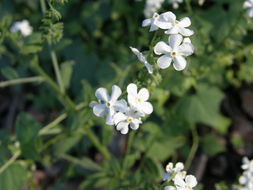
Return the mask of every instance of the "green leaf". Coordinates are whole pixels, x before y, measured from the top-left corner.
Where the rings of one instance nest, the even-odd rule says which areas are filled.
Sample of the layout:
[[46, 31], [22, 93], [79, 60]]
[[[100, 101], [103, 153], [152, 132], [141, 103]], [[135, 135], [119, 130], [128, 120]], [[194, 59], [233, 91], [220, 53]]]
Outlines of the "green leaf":
[[21, 149], [22, 153], [26, 158], [35, 160], [39, 159], [38, 151], [39, 147], [40, 139], [38, 136], [38, 133], [41, 127], [41, 125], [33, 119], [31, 115], [24, 113], [20, 113], [17, 118], [16, 123], [16, 132], [18, 141], [21, 143]]
[[6, 79], [10, 80], [18, 78], [18, 74], [15, 69], [12, 69], [14, 68], [7, 66], [9, 67], [5, 67], [1, 69], [1, 73]]
[[28, 174], [27, 175], [27, 171], [20, 165], [16, 163], [15, 163], [11, 165], [7, 168], [7, 169], [3, 171], [4, 172], [0, 174], [0, 189], [3, 190], [22, 190], [26, 179]]
[[56, 143], [54, 147], [55, 151], [55, 153], [58, 157], [59, 156], [66, 153], [74, 146], [79, 142], [82, 137], [81, 133], [80, 135], [75, 135], [67, 137], [67, 136], [65, 137], [61, 140]]
[[223, 141], [219, 137], [212, 135], [205, 135], [207, 136], [203, 137], [202, 142], [202, 147], [205, 153], [209, 156], [213, 156], [224, 151], [225, 151], [225, 147]]
[[180, 99], [176, 106], [176, 110], [182, 115], [184, 115], [187, 121], [191, 123], [196, 123], [198, 122], [203, 123], [209, 125], [214, 128], [219, 132], [223, 134], [224, 132], [225, 134], [230, 123], [230, 120], [222, 115], [220, 113], [219, 109], [221, 101], [223, 98], [223, 94], [219, 89], [212, 87], [201, 86], [198, 90], [197, 94], [189, 96], [183, 97], [185, 98]]

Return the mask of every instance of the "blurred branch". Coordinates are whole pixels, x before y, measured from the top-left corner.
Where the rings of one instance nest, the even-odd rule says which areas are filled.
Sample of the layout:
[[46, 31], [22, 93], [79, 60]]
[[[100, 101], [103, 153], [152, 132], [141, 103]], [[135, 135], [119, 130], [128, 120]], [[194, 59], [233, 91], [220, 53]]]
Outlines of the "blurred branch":
[[101, 143], [97, 137], [89, 127], [90, 126], [84, 125], [83, 129], [85, 130], [81, 131], [84, 134], [88, 136], [90, 140], [97, 149], [99, 150], [106, 160], [109, 160], [111, 156], [107, 148]]
[[22, 78], [10, 80], [2, 82], [0, 82], [0, 88], [3, 88], [8, 86], [21, 84], [26, 83], [39, 82], [43, 82], [45, 79], [44, 78], [40, 76], [35, 76], [37, 77], [32, 77]]
[[192, 130], [191, 128], [192, 134], [193, 142], [190, 152], [186, 161], [185, 168], [186, 172], [188, 170], [194, 158], [198, 148], [199, 144], [199, 137], [197, 131], [196, 126], [193, 126]]
[[0, 169], [0, 175], [3, 171], [4, 173], [4, 170], [8, 168], [20, 155], [21, 153], [22, 152], [18, 151], [3, 165]]

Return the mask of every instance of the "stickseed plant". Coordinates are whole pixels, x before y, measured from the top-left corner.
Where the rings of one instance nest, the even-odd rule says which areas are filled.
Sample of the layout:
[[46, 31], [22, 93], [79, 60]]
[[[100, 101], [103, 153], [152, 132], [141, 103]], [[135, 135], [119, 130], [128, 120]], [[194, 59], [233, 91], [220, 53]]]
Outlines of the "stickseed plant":
[[[0, 121], [0, 190], [90, 190], [94, 189], [117, 190], [194, 190], [207, 189], [225, 190], [233, 188], [237, 190], [252, 190], [252, 161], [244, 157], [242, 166], [243, 172], [238, 168], [231, 178], [219, 178], [211, 186], [207, 185], [208, 176], [208, 160], [234, 149], [245, 147], [251, 142], [233, 133], [233, 118], [225, 111], [220, 109], [228, 89], [237, 89], [253, 82], [253, 67], [251, 61], [253, 57], [251, 38], [253, 10], [253, 0], [208, 0], [204, 1], [182, 0], [156, 0], [138, 1], [110, 0], [88, 1], [48, 0], [32, 1], [16, 0], [10, 1], [4, 0], [0, 5], [0, 86], [1, 90]], [[245, 153], [237, 152], [240, 161], [243, 156], [253, 156]]]

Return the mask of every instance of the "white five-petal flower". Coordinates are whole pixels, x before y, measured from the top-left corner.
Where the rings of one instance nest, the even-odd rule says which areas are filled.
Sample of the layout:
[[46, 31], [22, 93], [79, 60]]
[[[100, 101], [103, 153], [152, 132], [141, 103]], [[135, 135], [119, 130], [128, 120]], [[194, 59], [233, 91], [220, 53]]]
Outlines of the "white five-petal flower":
[[20, 31], [23, 36], [27, 36], [31, 34], [33, 29], [32, 28], [27, 20], [21, 20], [23, 21], [16, 22], [11, 26], [10, 31], [11, 33], [15, 33], [19, 31]]
[[177, 174], [176, 175], [174, 179], [174, 182], [177, 188], [177, 190], [192, 190], [194, 186], [195, 187], [197, 185], [197, 181], [195, 177], [192, 175], [187, 175], [185, 178], [185, 179], [180, 175], [179, 174], [181, 173]]
[[123, 134], [127, 134], [130, 126], [131, 129], [136, 130], [140, 127], [138, 126], [143, 122], [140, 119], [141, 116], [142, 115], [137, 112], [129, 107], [125, 110], [125, 113], [119, 112], [114, 115], [114, 120], [116, 127], [116, 129], [122, 133]]
[[153, 111], [153, 107], [151, 103], [147, 102], [147, 101], [149, 98], [149, 91], [145, 88], [140, 89], [139, 93], [138, 91], [137, 93], [137, 86], [134, 84], [132, 83], [127, 86], [127, 90], [128, 96], [127, 95], [128, 101], [128, 103], [131, 105], [129, 106], [142, 114], [142, 115], [147, 114], [151, 114]]
[[168, 22], [168, 19], [173, 15], [170, 15], [174, 13], [171, 12], [166, 12], [160, 15], [158, 13], [154, 13], [152, 18], [146, 19], [142, 22], [142, 27], [145, 27], [150, 25], [150, 31], [154, 31], [159, 29], [159, 28], [163, 29], [167, 29], [172, 27], [173, 26], [171, 22]]
[[165, 27], [165, 24], [164, 27], [161, 29], [166, 29], [168, 30], [164, 32], [167, 34], [180, 34], [184, 36], [190, 36], [194, 34], [194, 32], [192, 30], [185, 28], [188, 27], [191, 25], [191, 21], [189, 17], [182, 18], [181, 20], [177, 20], [176, 17], [176, 15], [174, 13], [170, 12], [169, 13], [167, 12], [166, 16], [163, 17], [163, 22], [170, 23], [170, 25], [168, 24], [167, 26], [169, 27]]
[[131, 51], [135, 54], [140, 62], [142, 62], [147, 69], [150, 74], [152, 74], [154, 69], [153, 70], [153, 66], [150, 64], [148, 62], [146, 58], [138, 49], [131, 47], [130, 46]]
[[247, 13], [249, 17], [253, 17], [253, 0], [246, 0], [243, 5], [243, 8], [249, 9], [247, 11]]
[[166, 165], [166, 169], [165, 169], [166, 171], [163, 175], [163, 179], [164, 181], [169, 179], [173, 174], [173, 173], [177, 173], [181, 172], [184, 168], [184, 164], [181, 162], [176, 163], [175, 167], [174, 167], [172, 162], [171, 162]]
[[106, 124], [111, 125], [115, 124], [114, 123], [113, 117], [116, 112], [119, 111], [125, 110], [125, 108], [127, 104], [125, 100], [117, 100], [121, 94], [122, 92], [120, 88], [118, 86], [114, 85], [112, 87], [112, 92], [110, 97], [108, 94], [107, 89], [103, 88], [100, 88], [96, 90], [95, 95], [98, 98], [99, 102], [94, 102], [94, 101], [90, 103], [90, 106], [93, 107], [93, 111], [96, 116], [106, 118]]
[[171, 35], [169, 38], [169, 45], [162, 41], [159, 42], [155, 45], [154, 50], [155, 54], [159, 55], [163, 55], [157, 60], [158, 67], [162, 68], [160, 69], [165, 69], [170, 66], [171, 62], [173, 61], [173, 65], [175, 69], [179, 71], [182, 70], [186, 67], [187, 63], [186, 58], [185, 60], [184, 56], [188, 56], [192, 54], [194, 51], [193, 45], [192, 44], [188, 42], [183, 42], [182, 44], [183, 38], [181, 35], [177, 34], [178, 35]]

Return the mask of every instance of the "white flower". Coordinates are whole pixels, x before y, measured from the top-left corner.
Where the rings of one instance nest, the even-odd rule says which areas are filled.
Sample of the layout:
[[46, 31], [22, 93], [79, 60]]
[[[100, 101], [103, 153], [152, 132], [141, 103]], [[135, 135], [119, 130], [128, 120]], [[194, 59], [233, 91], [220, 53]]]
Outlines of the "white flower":
[[138, 49], [131, 47], [130, 46], [131, 51], [135, 54], [140, 62], [142, 62], [147, 69], [150, 74], [154, 73], [153, 72], [153, 67], [152, 65], [148, 63], [146, 58]]
[[182, 3], [184, 1], [182, 0], [169, 0], [169, 4], [170, 2], [175, 10], [176, 9], [179, 7], [179, 3]]
[[198, 0], [198, 4], [201, 6], [205, 3], [205, 0]]
[[162, 4], [165, 1], [163, 0], [147, 0], [146, 3], [144, 11], [144, 14], [146, 18], [151, 17], [156, 11], [157, 13], [157, 10], [161, 8]]
[[245, 170], [249, 170], [253, 172], [253, 160], [249, 160], [247, 157], [243, 157], [243, 161], [241, 162], [243, 162], [242, 169]]
[[125, 110], [125, 113], [119, 112], [114, 115], [114, 122], [116, 126], [116, 129], [122, 133], [123, 134], [127, 134], [130, 126], [131, 129], [136, 130], [140, 127], [138, 126], [143, 122], [140, 119], [141, 115], [137, 112], [129, 107]]
[[243, 8], [249, 9], [247, 11], [247, 13], [249, 17], [253, 17], [253, 0], [246, 0], [243, 5]]
[[10, 31], [11, 33], [15, 33], [19, 31], [20, 31], [23, 36], [27, 36], [31, 34], [32, 32], [32, 28], [27, 20], [23, 20], [23, 21], [16, 22], [11, 26]]
[[150, 31], [154, 31], [159, 29], [159, 28], [163, 29], [167, 29], [172, 27], [172, 23], [170, 22], [168, 22], [168, 18], [172, 17], [171, 16], [171, 13], [174, 14], [171, 12], [166, 12], [160, 15], [158, 13], [154, 13], [152, 17], [152, 18], [145, 19], [142, 23], [142, 27], [145, 27], [150, 25]]
[[182, 178], [182, 176], [177, 174], [174, 179], [174, 182], [177, 188], [177, 190], [192, 190], [194, 186], [195, 187], [197, 185], [197, 181], [195, 177], [192, 175], [188, 175], [184, 178], [186, 179]]
[[103, 88], [100, 88], [96, 90], [95, 95], [98, 98], [99, 102], [91, 102], [90, 105], [93, 109], [93, 111], [96, 116], [106, 118], [106, 124], [111, 125], [115, 124], [114, 123], [113, 117], [116, 112], [119, 111], [125, 110], [125, 108], [127, 105], [126, 101], [122, 99], [123, 100], [117, 100], [121, 94], [122, 93], [120, 88], [118, 86], [114, 85], [112, 87], [112, 92], [110, 97], [108, 94], [107, 89]]
[[183, 43], [182, 44], [183, 38], [181, 35], [177, 34], [178, 35], [171, 35], [169, 38], [169, 45], [162, 41], [158, 42], [155, 46], [154, 49], [155, 54], [159, 55], [163, 55], [157, 60], [158, 67], [162, 68], [160, 69], [165, 69], [170, 66], [170, 65], [173, 60], [173, 65], [176, 70], [178, 71], [183, 70], [186, 66], [187, 62], [185, 58], [182, 56], [187, 56], [191, 55], [194, 51], [193, 45], [192, 44], [187, 42]]
[[168, 163], [165, 170], [167, 171], [163, 174], [163, 180], [167, 180], [171, 177], [173, 173], [178, 173], [180, 172], [183, 173], [181, 172], [184, 168], [184, 164], [181, 162], [176, 163], [175, 167], [173, 167], [173, 163], [172, 162]]
[[167, 186], [163, 189], [166, 190], [177, 190], [175, 187], [171, 186]]
[[128, 102], [132, 108], [141, 113], [142, 114], [151, 114], [153, 111], [153, 106], [148, 102], [147, 101], [149, 98], [149, 93], [147, 89], [145, 88], [140, 89], [139, 93], [138, 91], [137, 93], [137, 86], [134, 84], [132, 83], [127, 86], [127, 90], [128, 96], [127, 95], [128, 101]]
[[[178, 21], [177, 19], [176, 21], [176, 15], [174, 13], [170, 12], [169, 11], [169, 15], [168, 13], [162, 18], [164, 19], [163, 22], [171, 23], [167, 25], [169, 26], [166, 28], [164, 24], [164, 27], [162, 29], [168, 29], [168, 30], [164, 32], [167, 34], [180, 34], [184, 36], [190, 36], [194, 34], [194, 32], [192, 30], [185, 28], [188, 27], [191, 25], [191, 21], [189, 17], [186, 17]], [[161, 28], [160, 25], [159, 27]]]

